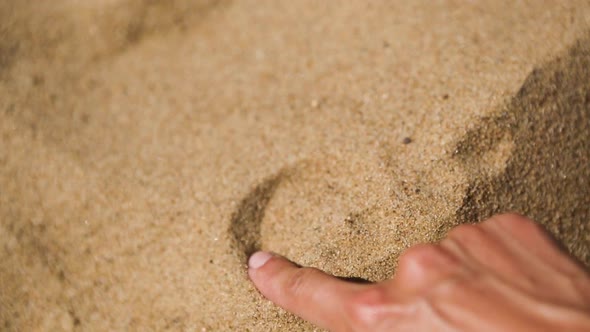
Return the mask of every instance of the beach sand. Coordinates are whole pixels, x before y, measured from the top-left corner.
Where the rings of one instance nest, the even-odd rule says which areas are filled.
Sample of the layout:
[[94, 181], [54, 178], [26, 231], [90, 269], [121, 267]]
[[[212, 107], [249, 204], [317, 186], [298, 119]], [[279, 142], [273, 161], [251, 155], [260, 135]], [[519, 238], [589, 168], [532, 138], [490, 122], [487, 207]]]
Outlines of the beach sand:
[[378, 281], [394, 275], [398, 254], [413, 244], [440, 239], [452, 225], [480, 220], [497, 212], [512, 210], [527, 214], [546, 226], [578, 259], [590, 265], [590, 7], [587, 1], [216, 1], [67, 0], [24, 2], [0, 0], [0, 331], [42, 331], [184, 330], [189, 331], [313, 331], [314, 327], [281, 310], [262, 298], [246, 277], [246, 258], [258, 248], [279, 252], [301, 264], [318, 267], [336, 275]]

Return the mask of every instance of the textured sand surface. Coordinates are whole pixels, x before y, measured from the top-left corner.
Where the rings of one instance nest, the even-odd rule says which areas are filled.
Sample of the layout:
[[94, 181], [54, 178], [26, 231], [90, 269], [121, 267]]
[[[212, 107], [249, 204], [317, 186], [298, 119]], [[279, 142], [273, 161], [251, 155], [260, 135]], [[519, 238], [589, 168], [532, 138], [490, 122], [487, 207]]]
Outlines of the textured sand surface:
[[439, 239], [453, 224], [473, 222], [500, 211], [515, 210], [538, 219], [584, 263], [590, 263], [590, 5], [587, 1], [212, 1], [164, 0], [18, 1], [0, 0], [0, 330], [36, 331], [178, 330], [197, 331], [294, 331], [315, 329], [264, 300], [246, 279], [246, 256], [258, 248], [273, 250], [301, 263], [318, 267], [339, 275], [380, 281], [394, 274], [397, 256], [411, 244]]

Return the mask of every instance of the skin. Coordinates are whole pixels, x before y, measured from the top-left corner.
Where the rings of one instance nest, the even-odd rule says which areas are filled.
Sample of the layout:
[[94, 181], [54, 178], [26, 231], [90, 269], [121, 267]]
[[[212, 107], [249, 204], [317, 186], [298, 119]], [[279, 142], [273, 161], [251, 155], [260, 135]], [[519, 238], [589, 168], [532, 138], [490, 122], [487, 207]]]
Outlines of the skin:
[[478, 224], [462, 225], [451, 230], [443, 240], [436, 244], [422, 244], [410, 248], [401, 255], [396, 273], [392, 279], [372, 284], [357, 284], [344, 281], [313, 268], [301, 267], [278, 255], [265, 252], [256, 253], [250, 257], [248, 274], [260, 292], [272, 302], [310, 322], [331, 331], [578, 331], [590, 331], [590, 275], [581, 264], [561, 250], [559, 246], [540, 225], [520, 215], [504, 213]]

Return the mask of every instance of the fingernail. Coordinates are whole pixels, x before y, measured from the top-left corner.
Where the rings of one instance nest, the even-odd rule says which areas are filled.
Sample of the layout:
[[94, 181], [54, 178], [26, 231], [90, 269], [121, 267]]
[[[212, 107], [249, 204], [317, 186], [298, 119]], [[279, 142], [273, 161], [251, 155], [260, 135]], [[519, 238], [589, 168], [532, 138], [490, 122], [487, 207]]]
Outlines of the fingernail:
[[261, 251], [259, 251], [255, 253], [250, 257], [248, 262], [249, 268], [256, 269], [257, 269], [263, 266], [273, 255], [267, 252]]

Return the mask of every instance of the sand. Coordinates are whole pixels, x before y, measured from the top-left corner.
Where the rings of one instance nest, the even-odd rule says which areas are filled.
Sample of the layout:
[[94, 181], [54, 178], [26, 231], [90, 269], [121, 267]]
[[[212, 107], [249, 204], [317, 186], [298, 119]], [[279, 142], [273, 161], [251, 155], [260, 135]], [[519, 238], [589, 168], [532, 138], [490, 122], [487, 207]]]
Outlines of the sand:
[[212, 1], [66, 0], [26, 2], [0, 0], [0, 330], [23, 331], [185, 330], [190, 331], [311, 331], [315, 328], [265, 301], [246, 279], [246, 255], [261, 248], [279, 252], [301, 264], [315, 266], [341, 276], [380, 280], [393, 276], [398, 255], [414, 243], [439, 240], [452, 225], [477, 221], [497, 212], [511, 210], [531, 215], [544, 225], [579, 259], [590, 266], [590, 6], [587, 1]]

